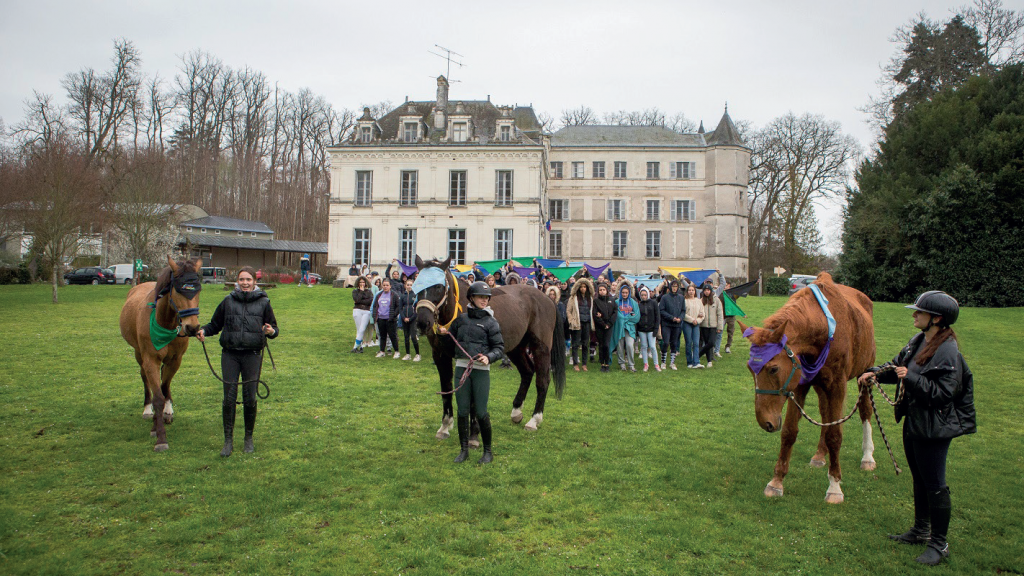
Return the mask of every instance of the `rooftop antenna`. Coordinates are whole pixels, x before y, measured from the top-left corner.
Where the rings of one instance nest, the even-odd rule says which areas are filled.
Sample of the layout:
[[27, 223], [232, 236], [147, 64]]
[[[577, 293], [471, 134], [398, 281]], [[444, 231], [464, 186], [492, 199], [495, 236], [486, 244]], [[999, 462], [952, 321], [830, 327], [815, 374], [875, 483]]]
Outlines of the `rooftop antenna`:
[[466, 65], [462, 63], [451, 59], [453, 55], [461, 58], [465, 56], [439, 45], [435, 44], [434, 46], [447, 54], [440, 54], [434, 51], [428, 50], [429, 53], [439, 57], [444, 58], [447, 62], [447, 70], [446, 77], [449, 82], [462, 82], [459, 80], [452, 80], [450, 76], [450, 70], [453, 63], [460, 67], [460, 68]]

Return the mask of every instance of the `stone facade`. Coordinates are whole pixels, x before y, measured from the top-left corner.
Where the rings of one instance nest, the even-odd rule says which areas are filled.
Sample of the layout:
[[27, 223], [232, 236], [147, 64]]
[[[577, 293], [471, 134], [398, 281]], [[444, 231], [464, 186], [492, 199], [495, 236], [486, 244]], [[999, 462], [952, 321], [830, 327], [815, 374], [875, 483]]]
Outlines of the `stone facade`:
[[[406, 102], [378, 120], [365, 109], [349, 141], [331, 149], [331, 197], [327, 264], [346, 268], [354, 262], [382, 268], [396, 258], [410, 262], [416, 254], [425, 258], [453, 256], [455, 264], [525, 255], [611, 263], [615, 271], [654, 272], [659, 265], [719, 268], [728, 276], [747, 277], [746, 208], [749, 156], [727, 112], [713, 133], [679, 134], [660, 127], [595, 126], [569, 127], [552, 134], [544, 134], [531, 107], [497, 107], [490, 102], [449, 100], [447, 81], [441, 76], [435, 101]], [[544, 226], [550, 217], [550, 233]]]

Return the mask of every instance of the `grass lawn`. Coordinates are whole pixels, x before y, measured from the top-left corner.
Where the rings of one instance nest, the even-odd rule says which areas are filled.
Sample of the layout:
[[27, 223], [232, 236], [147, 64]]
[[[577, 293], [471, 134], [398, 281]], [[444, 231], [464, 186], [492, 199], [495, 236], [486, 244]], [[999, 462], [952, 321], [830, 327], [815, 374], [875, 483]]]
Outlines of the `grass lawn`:
[[[541, 430], [530, 434], [508, 419], [519, 376], [513, 371], [493, 370], [490, 406], [494, 424], [494, 464], [452, 463], [458, 441], [434, 439], [440, 420], [437, 378], [423, 338], [424, 361], [418, 364], [349, 353], [354, 336], [350, 290], [285, 286], [269, 291], [282, 331], [272, 347], [279, 371], [265, 374], [273, 394], [260, 404], [255, 455], [242, 454], [240, 430], [233, 457], [221, 458], [220, 391], [195, 340], [173, 385], [176, 421], [168, 427], [169, 451], [154, 454], [149, 422], [142, 419], [142, 386], [130, 347], [120, 337], [117, 320], [127, 286], [61, 286], [59, 305], [50, 304], [50, 286], [0, 286], [0, 553], [1, 574], [545, 574], [794, 574], [1024, 574], [1022, 407], [1024, 315], [1020, 309], [965, 309], [956, 327], [963, 352], [975, 374], [979, 434], [954, 440], [947, 467], [954, 508], [950, 536], [952, 556], [945, 566], [929, 570], [912, 562], [921, 549], [897, 544], [884, 537], [913, 522], [910, 471], [896, 477], [876, 428], [876, 472], [860, 472], [860, 425], [848, 425], [842, 454], [844, 505], [825, 505], [826, 471], [808, 466], [819, 432], [803, 422], [782, 499], [762, 496], [777, 456], [780, 436], [761, 431], [754, 420], [752, 380], [745, 366], [748, 347], [743, 339], [712, 369], [657, 373], [569, 373], [565, 398], [549, 398]], [[874, 308], [879, 361], [892, 357], [914, 332], [908, 310], [884, 302]], [[759, 324], [784, 298], [742, 298], [750, 323]], [[904, 469], [901, 436], [889, 407], [879, 400], [883, 424]], [[205, 322], [225, 293], [210, 287], [203, 293], [200, 319]], [[532, 390], [524, 407], [528, 418], [535, 400]], [[219, 346], [211, 348], [219, 372]]]

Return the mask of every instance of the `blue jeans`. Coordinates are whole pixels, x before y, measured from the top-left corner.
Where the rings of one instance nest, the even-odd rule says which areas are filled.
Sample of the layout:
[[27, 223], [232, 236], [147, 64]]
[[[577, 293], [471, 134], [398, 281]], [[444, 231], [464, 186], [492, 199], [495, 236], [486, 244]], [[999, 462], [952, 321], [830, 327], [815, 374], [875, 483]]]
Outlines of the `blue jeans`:
[[659, 364], [657, 347], [654, 332], [638, 332], [638, 336], [640, 355], [643, 364], [648, 364], [648, 355], [649, 353], [655, 365]]
[[699, 364], [698, 354], [699, 350], [700, 338], [699, 325], [695, 325], [687, 322], [683, 322], [682, 326], [685, 343], [684, 345], [686, 354], [687, 366]]

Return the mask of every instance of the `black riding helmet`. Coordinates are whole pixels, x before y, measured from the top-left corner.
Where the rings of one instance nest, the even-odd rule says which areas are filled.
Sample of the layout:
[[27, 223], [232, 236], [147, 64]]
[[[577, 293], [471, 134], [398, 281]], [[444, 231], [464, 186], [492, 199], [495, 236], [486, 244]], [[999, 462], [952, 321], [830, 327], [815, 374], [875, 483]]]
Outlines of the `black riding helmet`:
[[467, 296], [471, 298], [475, 296], [483, 296], [490, 297], [492, 296], [490, 288], [485, 282], [477, 281], [470, 286], [467, 292]]
[[933, 290], [921, 294], [916, 300], [914, 304], [905, 306], [907, 308], [927, 313], [936, 316], [941, 316], [940, 326], [949, 326], [955, 323], [958, 317], [959, 311], [959, 304], [953, 297], [941, 291]]

